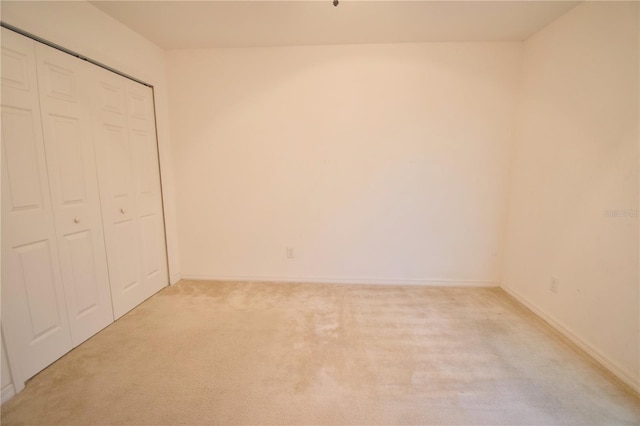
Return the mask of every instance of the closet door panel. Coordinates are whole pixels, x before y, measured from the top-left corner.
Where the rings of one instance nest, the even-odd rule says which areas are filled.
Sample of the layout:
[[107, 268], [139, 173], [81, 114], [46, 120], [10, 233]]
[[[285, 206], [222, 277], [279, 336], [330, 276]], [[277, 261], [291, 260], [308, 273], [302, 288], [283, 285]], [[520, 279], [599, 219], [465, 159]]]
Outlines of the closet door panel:
[[21, 106], [12, 106], [13, 102], [5, 95], [6, 91], [2, 90], [4, 99], [2, 113], [3, 154], [6, 159], [7, 182], [9, 191], [5, 194], [12, 207], [11, 213], [21, 212], [23, 216], [31, 214], [40, 214], [43, 207], [43, 192], [38, 154], [39, 146], [39, 138], [37, 126], [39, 126], [39, 117], [34, 117], [34, 111]]
[[[143, 278], [149, 282], [152, 288], [160, 287], [164, 286], [162, 279], [163, 264], [161, 260], [160, 254], [162, 254], [161, 245], [159, 240], [158, 227], [158, 219], [156, 215], [151, 214], [140, 218], [140, 233], [142, 244], [142, 264]], [[156, 280], [161, 281], [156, 284]]]
[[[131, 292], [140, 292], [142, 286], [140, 278], [140, 273], [139, 262], [132, 262], [131, 259], [139, 260], [139, 248], [137, 234], [137, 223], [133, 220], [128, 219], [114, 223], [113, 233], [116, 244], [117, 262], [119, 270], [120, 285], [117, 290], [124, 295], [128, 295]], [[144, 301], [144, 294], [138, 293], [139, 297]], [[131, 303], [136, 303], [132, 299]]]
[[35, 42], [2, 28], [1, 112], [2, 121], [2, 320], [9, 354], [19, 360], [21, 377], [13, 378], [19, 381], [27, 379], [54, 361], [72, 348], [72, 344], [60, 268], [52, 210], [42, 131], [35, 57]]
[[152, 294], [167, 285], [168, 280], [162, 204], [155, 120], [153, 105], [153, 93], [151, 88], [132, 82], [127, 82], [127, 109], [130, 139], [132, 147], [135, 173], [135, 186], [139, 220], [139, 232], [141, 244], [142, 271], [145, 284]]
[[151, 294], [145, 287], [142, 277], [139, 236], [139, 229], [134, 174], [133, 154], [129, 137], [127, 118], [125, 79], [105, 70], [93, 69], [91, 74], [92, 78], [93, 108], [99, 182], [102, 205], [103, 219], [114, 314], [117, 319], [147, 298]]
[[45, 145], [54, 215], [57, 230], [62, 274], [73, 341], [74, 345], [78, 345], [113, 321], [106, 253], [102, 225], [90, 107], [88, 70], [90, 65], [81, 60], [42, 44], [37, 44], [36, 52]]

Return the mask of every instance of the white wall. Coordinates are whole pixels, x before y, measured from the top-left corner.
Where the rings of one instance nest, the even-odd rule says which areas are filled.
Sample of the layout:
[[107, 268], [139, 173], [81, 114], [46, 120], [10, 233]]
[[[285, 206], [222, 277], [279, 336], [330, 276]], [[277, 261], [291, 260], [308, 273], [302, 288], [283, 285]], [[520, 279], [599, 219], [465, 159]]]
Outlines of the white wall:
[[[517, 123], [515, 152], [512, 166], [510, 200], [503, 286], [563, 331], [638, 390], [639, 333], [638, 166], [638, 106], [639, 84], [638, 3], [588, 2], [580, 5], [525, 42], [522, 91]], [[549, 291], [551, 275], [558, 278], [558, 294]], [[614, 213], [625, 217], [612, 217]]]
[[180, 277], [180, 264], [175, 223], [174, 184], [171, 156], [167, 90], [164, 51], [149, 41], [85, 1], [61, 2], [1, 1], [1, 16], [3, 21], [35, 35], [74, 51], [111, 67], [153, 85], [156, 104], [158, 139], [167, 234], [169, 267], [171, 282], [175, 283]]
[[[184, 277], [403, 283], [455, 283], [497, 285], [501, 269], [501, 234], [506, 206], [506, 178], [520, 60], [520, 43], [434, 43], [424, 44], [369, 45], [191, 50], [167, 52], [182, 269]], [[286, 259], [286, 247], [294, 247], [295, 259]]]

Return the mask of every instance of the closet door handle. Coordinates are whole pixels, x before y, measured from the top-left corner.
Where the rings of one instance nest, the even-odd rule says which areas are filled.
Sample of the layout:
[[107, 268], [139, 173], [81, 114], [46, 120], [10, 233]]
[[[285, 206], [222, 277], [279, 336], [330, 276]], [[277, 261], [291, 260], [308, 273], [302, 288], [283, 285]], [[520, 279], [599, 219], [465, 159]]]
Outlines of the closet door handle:
[[73, 220], [73, 222], [77, 224], [80, 223], [80, 219], [79, 217], [75, 217]]
[[120, 212], [121, 214], [125, 214], [126, 213], [126, 209], [124, 208], [120, 208]]

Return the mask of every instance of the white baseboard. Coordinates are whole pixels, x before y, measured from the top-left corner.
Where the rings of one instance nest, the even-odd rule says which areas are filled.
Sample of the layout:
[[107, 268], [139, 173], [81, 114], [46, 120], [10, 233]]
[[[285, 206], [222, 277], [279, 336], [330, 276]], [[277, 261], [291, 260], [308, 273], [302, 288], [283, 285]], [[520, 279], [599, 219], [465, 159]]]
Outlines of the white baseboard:
[[581, 338], [569, 328], [557, 320], [546, 313], [534, 303], [530, 301], [512, 288], [503, 285], [500, 287], [511, 296], [546, 322], [552, 327], [593, 358], [605, 368], [626, 384], [632, 388], [635, 392], [640, 393], [640, 384], [638, 379], [604, 355], [598, 350]]
[[499, 283], [492, 281], [468, 280], [428, 279], [385, 278], [335, 277], [286, 277], [264, 276], [222, 275], [182, 274], [182, 279], [195, 280], [228, 281], [280, 282], [320, 283], [343, 284], [396, 285], [438, 286], [457, 287], [499, 287]]
[[1, 403], [4, 403], [15, 396], [16, 393], [13, 384], [10, 384], [6, 386], [1, 390]]

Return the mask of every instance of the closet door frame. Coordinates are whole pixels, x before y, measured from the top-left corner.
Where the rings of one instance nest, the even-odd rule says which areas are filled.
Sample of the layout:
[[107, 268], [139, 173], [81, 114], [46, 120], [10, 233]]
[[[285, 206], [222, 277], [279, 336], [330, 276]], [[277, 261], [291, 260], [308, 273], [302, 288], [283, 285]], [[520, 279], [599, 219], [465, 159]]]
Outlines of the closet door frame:
[[[134, 82], [150, 88], [153, 105], [153, 121], [154, 125], [153, 134], [155, 140], [158, 168], [158, 180], [160, 191], [159, 195], [160, 209], [161, 214], [162, 242], [164, 248], [163, 255], [163, 268], [166, 275], [166, 282], [162, 288], [170, 285], [171, 276], [169, 269], [168, 247], [165, 208], [164, 192], [162, 188], [162, 171], [160, 159], [160, 148], [158, 142], [158, 134], [157, 130], [156, 113], [155, 90], [153, 86], [128, 74], [97, 61], [43, 38], [2, 21], [0, 21], [0, 27], [13, 32], [20, 36], [27, 38], [37, 43], [41, 43], [87, 62], [94, 66], [111, 72]], [[20, 355], [10, 343], [6, 341], [7, 334], [4, 326], [0, 325], [5, 338], [5, 348], [8, 358], [8, 362], [16, 395], [24, 388], [27, 379], [20, 366]]]

